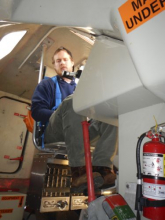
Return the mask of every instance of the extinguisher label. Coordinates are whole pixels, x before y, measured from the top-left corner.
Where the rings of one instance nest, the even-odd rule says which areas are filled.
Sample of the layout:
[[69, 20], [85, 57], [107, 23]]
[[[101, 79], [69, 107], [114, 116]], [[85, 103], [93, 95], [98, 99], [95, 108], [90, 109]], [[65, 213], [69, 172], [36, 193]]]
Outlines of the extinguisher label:
[[164, 154], [148, 153], [143, 153], [143, 175], [148, 175], [161, 177], [165, 177], [164, 166], [164, 160], [165, 156]]
[[143, 195], [146, 197], [153, 199], [159, 199], [157, 200], [165, 199], [165, 185], [159, 184], [155, 184], [151, 183], [143, 182]]

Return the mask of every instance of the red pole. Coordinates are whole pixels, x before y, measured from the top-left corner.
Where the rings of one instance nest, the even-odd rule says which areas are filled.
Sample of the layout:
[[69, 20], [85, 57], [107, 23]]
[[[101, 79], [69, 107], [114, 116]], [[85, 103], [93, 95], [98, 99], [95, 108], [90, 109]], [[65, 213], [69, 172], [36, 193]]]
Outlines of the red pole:
[[81, 122], [82, 124], [83, 131], [84, 147], [85, 156], [86, 166], [87, 179], [88, 189], [88, 201], [89, 203], [93, 201], [94, 199], [95, 201], [94, 187], [92, 171], [92, 166], [91, 159], [90, 146], [89, 133], [88, 129], [89, 125], [87, 121], [83, 121]]

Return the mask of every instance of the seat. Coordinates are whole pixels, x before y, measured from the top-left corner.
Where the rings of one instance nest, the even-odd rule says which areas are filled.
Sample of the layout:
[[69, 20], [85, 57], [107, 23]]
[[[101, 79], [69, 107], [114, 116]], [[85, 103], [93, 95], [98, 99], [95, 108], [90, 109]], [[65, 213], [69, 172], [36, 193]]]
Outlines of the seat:
[[[45, 129], [45, 126], [43, 126], [41, 127], [39, 122], [34, 121], [33, 134], [33, 142], [36, 149], [42, 152], [48, 153], [52, 153], [56, 155], [60, 154], [61, 155], [67, 155], [66, 144], [65, 142], [60, 142], [50, 143], [44, 144], [44, 149], [42, 146], [42, 137], [41, 137]], [[96, 147], [90, 146], [91, 157], [92, 155], [93, 157], [93, 152], [95, 148]]]
[[45, 126], [43, 126], [41, 127], [39, 122], [34, 121], [33, 136], [33, 141], [34, 145], [36, 148], [38, 150], [45, 153], [53, 153], [55, 156], [60, 154], [61, 155], [67, 155], [66, 145], [65, 142], [58, 142], [46, 144], [45, 143], [43, 148], [42, 143], [42, 137], [41, 137], [45, 129]]

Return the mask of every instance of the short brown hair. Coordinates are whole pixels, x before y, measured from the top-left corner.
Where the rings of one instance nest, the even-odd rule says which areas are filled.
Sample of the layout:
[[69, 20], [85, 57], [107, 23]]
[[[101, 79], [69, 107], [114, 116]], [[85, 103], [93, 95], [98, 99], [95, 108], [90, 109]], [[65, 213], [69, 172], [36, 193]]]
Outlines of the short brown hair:
[[62, 46], [58, 48], [54, 53], [52, 59], [52, 64], [54, 64], [55, 63], [54, 58], [55, 55], [61, 51], [66, 51], [70, 57], [72, 61], [73, 59], [73, 58], [72, 54], [69, 50], [64, 47], [63, 48]]

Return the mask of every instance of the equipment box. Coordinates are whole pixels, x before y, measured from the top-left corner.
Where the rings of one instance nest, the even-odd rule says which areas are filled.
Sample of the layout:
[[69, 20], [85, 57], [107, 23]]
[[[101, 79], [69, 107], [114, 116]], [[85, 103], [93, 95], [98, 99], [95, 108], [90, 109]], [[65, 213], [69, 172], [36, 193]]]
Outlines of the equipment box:
[[26, 194], [19, 193], [15, 192], [0, 192], [0, 219], [3, 220], [21, 220], [23, 217], [24, 209], [26, 198]]

